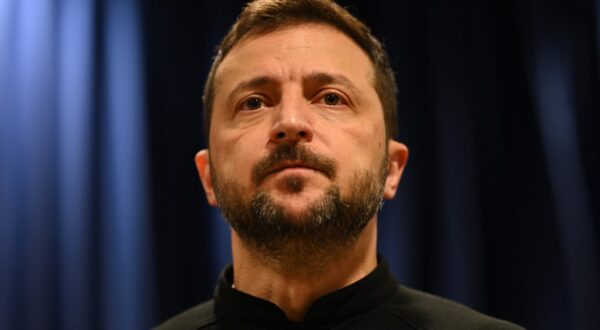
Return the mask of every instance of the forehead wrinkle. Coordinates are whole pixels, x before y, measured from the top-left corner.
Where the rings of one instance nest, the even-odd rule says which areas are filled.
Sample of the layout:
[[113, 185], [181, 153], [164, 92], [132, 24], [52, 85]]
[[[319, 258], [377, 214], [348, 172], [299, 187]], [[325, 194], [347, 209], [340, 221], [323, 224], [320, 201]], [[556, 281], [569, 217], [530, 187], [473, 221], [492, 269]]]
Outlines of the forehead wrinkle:
[[282, 72], [275, 72], [264, 74], [262, 74], [252, 77], [237, 84], [234, 88], [228, 95], [228, 97], [232, 97], [237, 93], [244, 90], [249, 89], [258, 89], [267, 87], [280, 86], [287, 80], [292, 81], [298, 81], [301, 75], [296, 68], [288, 69], [281, 68], [277, 70]]

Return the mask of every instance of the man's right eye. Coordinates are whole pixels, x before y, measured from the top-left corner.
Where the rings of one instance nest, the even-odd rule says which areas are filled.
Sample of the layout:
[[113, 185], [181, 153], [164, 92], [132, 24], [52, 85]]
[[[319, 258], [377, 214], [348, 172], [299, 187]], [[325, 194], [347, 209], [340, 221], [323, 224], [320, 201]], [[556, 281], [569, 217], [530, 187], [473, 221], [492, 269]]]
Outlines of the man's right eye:
[[249, 110], [255, 110], [259, 109], [263, 106], [263, 102], [260, 98], [252, 97], [254, 98], [247, 99], [244, 103], [244, 109]]

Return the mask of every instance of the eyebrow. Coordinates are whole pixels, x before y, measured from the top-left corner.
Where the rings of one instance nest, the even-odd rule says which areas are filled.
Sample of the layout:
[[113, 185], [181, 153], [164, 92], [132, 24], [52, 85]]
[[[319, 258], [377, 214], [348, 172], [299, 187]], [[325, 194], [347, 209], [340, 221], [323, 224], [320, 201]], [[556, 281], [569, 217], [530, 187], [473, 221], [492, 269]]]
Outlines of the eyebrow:
[[317, 84], [321, 85], [332, 84], [338, 84], [349, 88], [355, 93], [360, 94], [359, 90], [350, 79], [343, 75], [339, 74], [333, 74], [322, 72], [314, 72], [309, 74], [303, 78], [303, 84]]
[[228, 99], [229, 99], [241, 91], [247, 89], [253, 89], [267, 86], [276, 84], [276, 80], [274, 78], [264, 75], [263, 75], [244, 81], [243, 81], [236, 86], [228, 95]]

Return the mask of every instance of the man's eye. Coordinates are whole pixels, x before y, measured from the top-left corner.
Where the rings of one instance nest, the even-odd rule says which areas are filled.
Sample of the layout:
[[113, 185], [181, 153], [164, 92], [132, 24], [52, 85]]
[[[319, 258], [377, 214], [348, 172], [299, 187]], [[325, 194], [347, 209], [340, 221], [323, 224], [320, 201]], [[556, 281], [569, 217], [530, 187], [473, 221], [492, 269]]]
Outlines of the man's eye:
[[245, 101], [245, 107], [249, 110], [255, 110], [260, 109], [263, 105], [263, 101], [259, 98], [251, 98]]
[[325, 95], [323, 99], [325, 104], [330, 105], [339, 105], [341, 102], [340, 96], [334, 93], [329, 93]]

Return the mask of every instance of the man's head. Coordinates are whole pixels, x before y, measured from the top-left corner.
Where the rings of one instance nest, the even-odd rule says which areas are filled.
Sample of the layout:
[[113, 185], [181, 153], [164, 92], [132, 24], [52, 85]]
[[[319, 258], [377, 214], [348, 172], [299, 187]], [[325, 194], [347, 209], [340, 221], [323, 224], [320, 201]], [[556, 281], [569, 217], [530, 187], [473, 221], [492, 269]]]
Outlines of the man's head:
[[[384, 51], [363, 25], [338, 6], [328, 1], [304, 0], [278, 1], [266, 0], [250, 3], [224, 41], [207, 82], [205, 99], [210, 151], [204, 150], [197, 155], [196, 162], [209, 203], [220, 207], [234, 231], [249, 250], [288, 268], [311, 267], [336, 257], [350, 249], [365, 226], [374, 218], [383, 198], [393, 198], [407, 157], [407, 148], [391, 139], [396, 126], [394, 81]], [[395, 107], [384, 111], [389, 104]]]
[[381, 44], [371, 33], [369, 28], [343, 8], [329, 0], [260, 0], [250, 2], [240, 15], [237, 20], [219, 46], [217, 54], [214, 60], [205, 85], [203, 98], [205, 131], [209, 139], [215, 91], [218, 81], [216, 74], [220, 65], [231, 49], [244, 38], [268, 33], [279, 29], [304, 23], [318, 23], [332, 26], [345, 34], [350, 38], [366, 53], [373, 65], [373, 73], [372, 82], [382, 104], [386, 126], [386, 134], [389, 139], [393, 139], [397, 134], [397, 104], [396, 99], [397, 89], [392, 69], [386, 52]]

